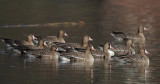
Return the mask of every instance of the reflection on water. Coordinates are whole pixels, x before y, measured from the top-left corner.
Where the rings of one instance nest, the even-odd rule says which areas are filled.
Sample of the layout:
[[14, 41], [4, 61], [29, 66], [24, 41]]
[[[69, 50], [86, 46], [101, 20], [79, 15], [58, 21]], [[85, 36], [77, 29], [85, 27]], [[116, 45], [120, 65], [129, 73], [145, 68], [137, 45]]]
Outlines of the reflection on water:
[[66, 42], [76, 42], [81, 43], [81, 39], [85, 34], [89, 34], [94, 40], [91, 44], [95, 46], [99, 44], [104, 44], [105, 41], [112, 42], [113, 39], [109, 32], [119, 30], [126, 32], [133, 31], [137, 32], [137, 27], [140, 25], [145, 25], [150, 30], [144, 33], [146, 40], [146, 48], [151, 54], [149, 55], [150, 63], [149, 65], [133, 64], [121, 64], [114, 62], [109, 63], [106, 61], [97, 61], [93, 63], [81, 62], [79, 63], [61, 62], [54, 60], [28, 58], [28, 57], [15, 54], [12, 50], [7, 50], [5, 45], [0, 40], [0, 74], [1, 84], [20, 83], [28, 83], [32, 84], [35, 83], [42, 84], [51, 83], [62, 84], [66, 83], [75, 84], [97, 84], [115, 83], [113, 84], [122, 83], [139, 83], [137, 84], [144, 83], [159, 83], [159, 77], [160, 79], [159, 71], [160, 67], [159, 56], [159, 52], [160, 44], [159, 35], [160, 29], [159, 20], [160, 11], [158, 11], [160, 1], [156, 0], [139, 0], [141, 1], [133, 0], [91, 0], [63, 0], [41, 1], [30, 1], [26, 0], [20, 1], [21, 0], [16, 1], [2, 0], [0, 2], [0, 10], [4, 12], [0, 12], [0, 26], [6, 25], [29, 24], [37, 24], [67, 22], [85, 21], [85, 26], [81, 27], [73, 26], [66, 26], [50, 27], [52, 26], [44, 27], [37, 27], [39, 26], [33, 28], [29, 27], [0, 28], [0, 38], [4, 37], [9, 38], [18, 39], [22, 39], [30, 33], [37, 35], [57, 35], [57, 32], [61, 29], [65, 30], [69, 35], [69, 37], [66, 37]]

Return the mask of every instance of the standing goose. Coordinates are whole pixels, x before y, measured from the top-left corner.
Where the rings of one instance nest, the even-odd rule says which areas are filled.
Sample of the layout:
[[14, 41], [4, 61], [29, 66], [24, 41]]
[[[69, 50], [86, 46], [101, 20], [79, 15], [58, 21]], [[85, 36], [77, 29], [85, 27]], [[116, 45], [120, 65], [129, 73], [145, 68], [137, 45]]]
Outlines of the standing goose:
[[57, 36], [47, 36], [41, 39], [44, 41], [51, 42], [51, 43], [54, 42], [58, 42], [65, 43], [65, 41], [63, 37], [64, 36], [68, 36], [67, 33], [66, 33], [62, 30], [60, 30]]
[[145, 43], [145, 38], [143, 32], [145, 30], [149, 30], [145, 27], [141, 26], [138, 28], [138, 34], [134, 33], [125, 33], [116, 31], [111, 33], [112, 36], [118, 41], [123, 41], [123, 39], [127, 38], [128, 39], [132, 39], [134, 43], [139, 43], [140, 42]]
[[87, 47], [88, 43], [88, 41], [93, 41], [93, 39], [87, 35], [85, 35], [82, 40], [82, 45], [78, 43], [65, 43], [57, 44], [58, 47], [61, 47], [65, 49], [72, 48], [77, 48], [75, 49], [80, 48], [85, 49]]
[[111, 56], [110, 55], [108, 50], [109, 46], [109, 44], [110, 43], [106, 42], [103, 47], [103, 51], [100, 50], [92, 51], [91, 52], [94, 58], [97, 58], [104, 59], [104, 58], [109, 60]]
[[37, 58], [43, 58], [56, 59], [57, 60], [58, 59], [58, 55], [56, 51], [57, 51], [57, 49], [56, 45], [51, 45], [53, 46], [49, 49], [45, 49], [34, 51], [28, 51], [27, 53], [30, 57], [30, 55]]
[[26, 40], [16, 40], [4, 38], [2, 38], [2, 40], [8, 47], [12, 47], [13, 45], [16, 46], [21, 46], [30, 45], [34, 45], [33, 40], [38, 38], [34, 37], [34, 35], [32, 34], [30, 34], [28, 35]]
[[60, 55], [60, 59], [64, 61], [83, 61], [81, 60], [88, 61], [94, 61], [94, 59], [91, 53], [91, 50], [95, 50], [92, 45], [88, 44], [86, 48], [85, 52], [74, 52], [64, 53]]
[[122, 45], [113, 45], [113, 48], [115, 49], [112, 49], [114, 53], [115, 51], [115, 56], [125, 55], [134, 54], [135, 54], [135, 52], [132, 48], [131, 45], [134, 46], [133, 42], [131, 41], [133, 40], [128, 39], [130, 40], [127, 40], [126, 46]]
[[134, 54], [126, 56], [121, 56], [119, 57], [120, 61], [124, 62], [133, 63], [140, 63], [149, 64], [149, 59], [145, 54], [145, 53], [148, 54], [150, 53], [146, 52], [146, 50], [142, 49], [140, 49], [139, 54]]

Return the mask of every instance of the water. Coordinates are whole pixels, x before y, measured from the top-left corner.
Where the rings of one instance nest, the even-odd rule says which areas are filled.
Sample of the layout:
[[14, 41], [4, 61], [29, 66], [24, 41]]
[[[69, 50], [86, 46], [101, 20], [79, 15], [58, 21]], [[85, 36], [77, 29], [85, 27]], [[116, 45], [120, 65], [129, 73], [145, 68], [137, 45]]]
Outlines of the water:
[[50, 83], [59, 84], [104, 84], [108, 83], [117, 84], [125, 84], [132, 83], [145, 84], [143, 83], [149, 84], [160, 83], [159, 65], [160, 61], [159, 54], [160, 42], [159, 37], [160, 27], [159, 23], [160, 17], [159, 19], [160, 12], [158, 8], [160, 7], [160, 1], [156, 0], [99, 0], [45, 0], [47, 1], [39, 0], [30, 1], [28, 0], [19, 0], [13, 1], [5, 0], [1, 0], [0, 3], [0, 26], [7, 25], [30, 24], [41, 24], [55, 22], [76, 22], [80, 20], [85, 21], [85, 26], [81, 27], [77, 26], [69, 26], [47, 27], [15, 27], [11, 28], [1, 27], [0, 30], [0, 38], [4, 37], [8, 38], [19, 39], [23, 39], [28, 34], [32, 33], [36, 35], [56, 35], [59, 30], [62, 29], [66, 31], [69, 35], [69, 37], [66, 37], [66, 42], [74, 42], [81, 43], [82, 36], [86, 34], [90, 35], [94, 40], [91, 44], [96, 45], [105, 43], [105, 41], [112, 42], [113, 38], [111, 37], [110, 32], [117, 30], [126, 32], [129, 31], [137, 31], [137, 25], [145, 25], [150, 30], [144, 33], [146, 38], [146, 48], [151, 54], [147, 56], [149, 56], [150, 62], [149, 66], [140, 65], [132, 64], [133, 65], [127, 64], [112, 63], [110, 64], [101, 62], [89, 63], [64, 63], [52, 60], [46, 60], [34, 59], [19, 55], [7, 50], [4, 43], [0, 42], [0, 80], [1, 84], [16, 84], [20, 83], [25, 84], [52, 84]]

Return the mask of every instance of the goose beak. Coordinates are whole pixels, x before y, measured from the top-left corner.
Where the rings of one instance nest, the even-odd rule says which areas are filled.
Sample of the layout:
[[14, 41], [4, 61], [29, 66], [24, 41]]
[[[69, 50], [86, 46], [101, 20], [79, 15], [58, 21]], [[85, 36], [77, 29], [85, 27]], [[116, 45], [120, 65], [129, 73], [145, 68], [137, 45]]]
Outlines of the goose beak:
[[114, 50], [112, 49], [114, 49], [110, 44], [110, 49]]
[[146, 54], [150, 54], [146, 49], [145, 52]]
[[64, 33], [64, 36], [68, 36], [68, 34], [66, 33]]
[[37, 39], [33, 34], [33, 38], [34, 40]]
[[45, 40], [44, 44], [47, 48], [48, 46], [46, 42]]
[[93, 46], [91, 50], [93, 51], [97, 51], [96, 50]]
[[136, 47], [134, 46], [136, 45], [132, 44], [133, 47]]
[[144, 30], [147, 31], [149, 29], [145, 27], [144, 26]]
[[89, 36], [89, 41], [93, 41], [94, 40], [90, 37]]

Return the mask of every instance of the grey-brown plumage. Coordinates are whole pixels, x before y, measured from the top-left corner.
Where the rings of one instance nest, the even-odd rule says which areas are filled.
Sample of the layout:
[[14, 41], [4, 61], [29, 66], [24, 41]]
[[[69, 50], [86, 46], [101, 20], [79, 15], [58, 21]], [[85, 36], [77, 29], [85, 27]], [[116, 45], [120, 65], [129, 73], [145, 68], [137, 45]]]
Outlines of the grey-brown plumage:
[[33, 39], [37, 39], [33, 36], [35, 35], [30, 34], [28, 35], [26, 40], [16, 40], [12, 39], [2, 38], [2, 41], [4, 41], [6, 45], [10, 46], [11, 47], [13, 46], [11, 45], [17, 46], [21, 46], [30, 45], [34, 45], [33, 40]]
[[42, 41], [44, 40], [40, 40], [38, 43], [38, 45], [32, 45], [18, 46], [13, 46], [14, 49], [17, 49], [21, 51], [26, 51], [35, 50], [44, 49], [44, 45], [47, 46], [45, 42]]
[[127, 55], [131, 54], [135, 54], [135, 52], [132, 48], [131, 45], [133, 45], [133, 44], [132, 40], [129, 39], [126, 44], [126, 46], [122, 45], [112, 45], [114, 49], [113, 48], [113, 52], [115, 52], [115, 56]]
[[53, 46], [49, 49], [45, 49], [34, 51], [28, 51], [27, 53], [28, 55], [32, 55], [37, 58], [49, 58], [53, 59], [51, 58], [58, 59], [58, 55], [56, 51], [57, 49], [56, 45], [51, 45]]
[[63, 37], [64, 36], [69, 36], [62, 30], [60, 30], [57, 36], [47, 36], [41, 39], [44, 41], [53, 42], [58, 42], [65, 43], [65, 41]]
[[94, 58], [106, 59], [110, 60], [110, 56], [111, 57], [108, 51], [109, 45], [109, 43], [107, 41], [103, 46], [103, 51], [100, 50], [92, 51], [91, 52]]
[[85, 35], [82, 39], [82, 44], [76, 43], [65, 43], [57, 44], [58, 47], [61, 47], [65, 49], [70, 48], [81, 48], [85, 49], [87, 47], [88, 43], [88, 41], [93, 41], [93, 39], [92, 39], [87, 35]]
[[145, 38], [143, 32], [145, 30], [149, 30], [142, 26], [139, 26], [138, 31], [138, 33], [133, 33], [135, 32], [130, 33], [126, 33], [115, 31], [117, 32], [112, 32], [111, 34], [115, 39], [119, 41], [123, 41], [123, 39], [128, 38], [126, 39], [130, 39], [135, 43], [140, 43], [138, 42], [145, 43]]
[[94, 59], [90, 51], [93, 50], [95, 50], [92, 45], [88, 44], [90, 45], [87, 45], [85, 52], [72, 52], [61, 54], [60, 58], [61, 60], [74, 61], [79, 61], [83, 60], [90, 61], [92, 60], [93, 62]]
[[147, 56], [145, 54], [145, 50], [144, 49], [140, 49], [139, 54], [134, 54], [126, 56], [122, 56], [118, 57], [121, 58], [119, 59], [126, 62], [133, 63], [137, 62], [138, 63], [142, 63], [149, 64], [149, 60]]

